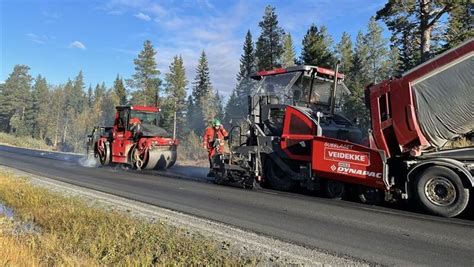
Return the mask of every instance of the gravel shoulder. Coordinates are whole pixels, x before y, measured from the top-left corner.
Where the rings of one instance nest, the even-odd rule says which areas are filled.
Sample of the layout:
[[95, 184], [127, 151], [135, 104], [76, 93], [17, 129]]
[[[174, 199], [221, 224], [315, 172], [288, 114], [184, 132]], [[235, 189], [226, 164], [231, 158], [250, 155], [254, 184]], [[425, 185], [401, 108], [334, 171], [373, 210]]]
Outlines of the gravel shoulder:
[[105, 193], [76, 186], [51, 179], [35, 175], [0, 165], [0, 169], [8, 171], [20, 176], [29, 178], [34, 185], [67, 195], [79, 197], [94, 206], [102, 207], [107, 210], [115, 210], [128, 213], [132, 216], [149, 220], [159, 220], [175, 226], [184, 228], [189, 231], [198, 233], [218, 241], [222, 245], [222, 249], [229, 250], [234, 254], [249, 257], [257, 257], [262, 259], [261, 265], [299, 265], [310, 266], [333, 265], [361, 265], [364, 263], [333, 255], [296, 245], [246, 231], [235, 227], [174, 211]]

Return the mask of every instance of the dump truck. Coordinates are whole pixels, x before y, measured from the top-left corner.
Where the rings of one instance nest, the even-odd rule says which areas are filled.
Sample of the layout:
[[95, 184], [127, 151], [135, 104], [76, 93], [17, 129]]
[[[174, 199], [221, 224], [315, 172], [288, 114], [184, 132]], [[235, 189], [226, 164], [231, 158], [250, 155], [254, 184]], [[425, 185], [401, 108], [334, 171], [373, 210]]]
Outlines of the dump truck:
[[113, 126], [96, 126], [88, 137], [87, 146], [87, 154], [89, 158], [98, 158], [101, 165], [122, 164], [129, 165], [137, 169], [164, 169], [172, 167], [175, 163], [177, 158], [177, 152], [178, 140], [171, 136], [167, 131], [160, 127], [160, 109], [156, 107], [144, 106], [117, 106]]
[[299, 66], [258, 72], [251, 77], [258, 81], [255, 94], [249, 98], [249, 112], [243, 123], [233, 126], [230, 132], [230, 153], [216, 155], [213, 160], [216, 183], [235, 183], [248, 188], [263, 184], [279, 190], [288, 190], [296, 186], [312, 190], [321, 190], [329, 198], [342, 198], [349, 192], [355, 192], [364, 203], [376, 203], [383, 201], [412, 201], [429, 213], [446, 217], [457, 216], [465, 210], [474, 191], [474, 146], [468, 141], [473, 139], [474, 120], [474, 40], [471, 40], [424, 63], [396, 78], [392, 78], [367, 87], [365, 93], [366, 104], [370, 111], [371, 125], [367, 138], [363, 138], [354, 123], [339, 113], [337, 107], [342, 95], [347, 92], [343, 82], [344, 76], [336, 71], [313, 66]]

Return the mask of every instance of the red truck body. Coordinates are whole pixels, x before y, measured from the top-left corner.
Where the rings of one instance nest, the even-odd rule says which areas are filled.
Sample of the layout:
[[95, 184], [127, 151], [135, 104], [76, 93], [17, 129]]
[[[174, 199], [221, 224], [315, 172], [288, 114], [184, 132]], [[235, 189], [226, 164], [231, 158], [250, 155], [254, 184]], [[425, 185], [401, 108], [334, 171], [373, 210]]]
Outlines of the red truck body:
[[[420, 154], [424, 150], [434, 146], [426, 132], [420, 127], [420, 121], [416, 110], [424, 107], [417, 107], [416, 97], [413, 91], [412, 84], [423, 79], [428, 78], [433, 75], [437, 75], [442, 71], [461, 61], [473, 61], [472, 57], [474, 49], [474, 41], [470, 40], [464, 44], [441, 55], [411, 70], [398, 79], [384, 81], [376, 85], [368, 86], [366, 94], [371, 112], [372, 122], [372, 130], [374, 142], [370, 146], [383, 150], [388, 158], [406, 153], [410, 153], [415, 156]], [[472, 67], [470, 70], [464, 69], [468, 75], [474, 75]], [[449, 112], [451, 107], [445, 104], [445, 112]], [[471, 98], [474, 94], [474, 88], [471, 87]], [[471, 127], [474, 115], [471, 113]], [[438, 99], [438, 101], [446, 101], [446, 99]], [[450, 87], [443, 90], [449, 91]], [[474, 106], [473, 102], [470, 106]]]

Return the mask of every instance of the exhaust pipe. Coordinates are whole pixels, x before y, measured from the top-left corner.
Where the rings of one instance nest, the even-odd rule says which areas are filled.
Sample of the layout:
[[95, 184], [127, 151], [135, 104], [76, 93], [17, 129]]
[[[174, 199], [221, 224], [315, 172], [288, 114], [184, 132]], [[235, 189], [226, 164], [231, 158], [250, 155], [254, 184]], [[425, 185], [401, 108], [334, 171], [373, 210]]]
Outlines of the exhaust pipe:
[[332, 115], [334, 114], [336, 101], [335, 101], [337, 90], [337, 78], [338, 70], [340, 62], [340, 60], [339, 59], [336, 63], [335, 67], [334, 80], [334, 84], [332, 92], [331, 102], [330, 113]]

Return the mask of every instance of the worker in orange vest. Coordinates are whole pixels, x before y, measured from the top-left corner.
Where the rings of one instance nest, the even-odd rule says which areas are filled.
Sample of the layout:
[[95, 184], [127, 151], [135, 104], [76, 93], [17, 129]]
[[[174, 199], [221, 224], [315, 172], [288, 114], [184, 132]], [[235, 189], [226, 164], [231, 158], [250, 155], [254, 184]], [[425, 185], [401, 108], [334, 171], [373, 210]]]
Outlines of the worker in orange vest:
[[211, 126], [210, 126], [205, 130], [203, 138], [203, 147], [207, 149], [210, 167], [210, 171], [208, 177], [215, 175], [212, 171], [212, 159], [215, 155], [224, 152], [224, 144], [225, 146], [224, 140], [227, 140], [228, 136], [228, 132], [224, 128], [221, 123], [218, 119], [214, 119]]

